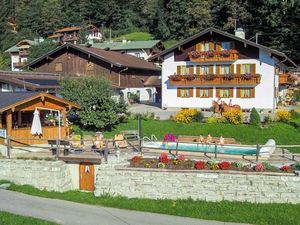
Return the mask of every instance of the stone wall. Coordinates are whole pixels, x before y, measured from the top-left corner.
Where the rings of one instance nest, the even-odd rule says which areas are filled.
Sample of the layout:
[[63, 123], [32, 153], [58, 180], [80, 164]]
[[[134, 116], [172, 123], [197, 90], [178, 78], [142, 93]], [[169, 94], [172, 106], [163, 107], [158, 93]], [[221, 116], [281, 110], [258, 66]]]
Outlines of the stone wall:
[[62, 192], [67, 191], [72, 189], [72, 181], [69, 168], [67, 164], [62, 161], [55, 161], [33, 160], [9, 159], [0, 159], [0, 180], [6, 180], [11, 181], [17, 184], [28, 184], [40, 189], [45, 189], [51, 191], [55, 191]]
[[221, 172], [207, 171], [176, 171], [178, 172], [154, 169], [155, 170], [146, 169], [140, 169], [120, 167], [115, 168], [111, 167], [106, 168], [101, 165], [97, 175], [95, 186], [95, 195], [99, 196], [103, 194], [119, 195], [126, 196], [130, 198], [171, 199], [186, 199], [188, 198], [211, 201], [220, 201], [224, 200], [233, 201], [245, 201], [261, 203], [300, 203], [300, 177], [290, 174], [279, 174], [271, 173], [267, 174], [245, 173], [230, 171]]

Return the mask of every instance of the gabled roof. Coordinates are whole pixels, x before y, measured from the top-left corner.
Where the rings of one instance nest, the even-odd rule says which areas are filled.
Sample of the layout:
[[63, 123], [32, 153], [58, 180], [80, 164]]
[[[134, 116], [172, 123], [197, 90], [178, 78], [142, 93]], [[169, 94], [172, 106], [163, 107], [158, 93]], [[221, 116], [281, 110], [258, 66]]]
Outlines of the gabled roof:
[[81, 29], [81, 27], [79, 26], [74, 26], [70, 27], [66, 27], [55, 31], [55, 33], [60, 33], [72, 31], [77, 31]]
[[20, 51], [18, 46], [23, 43], [25, 42], [30, 45], [34, 45], [37, 43], [31, 40], [24, 39], [24, 40], [19, 41], [18, 43], [4, 51], [7, 53], [18, 52]]
[[42, 92], [0, 92], [0, 113], [6, 111], [15, 107], [23, 104], [38, 98], [45, 97], [62, 103], [68, 106], [79, 109], [80, 107], [79, 105], [69, 101], [57, 97], [53, 95]]
[[66, 49], [71, 48], [84, 53], [102, 61], [109, 63], [117, 67], [131, 68], [138, 69], [156, 71], [160, 71], [161, 69], [153, 64], [153, 63], [140, 59], [137, 57], [113, 51], [108, 51], [101, 49], [79, 45], [75, 45], [70, 43], [67, 43], [53, 50], [34, 60], [28, 64], [23, 67], [24, 68], [32, 67], [37, 63], [57, 52], [58, 52], [66, 48]]
[[96, 43], [92, 44], [92, 47], [103, 49], [109, 48], [111, 50], [125, 50], [144, 49], [150, 49], [154, 47], [156, 45], [160, 43], [160, 40], [150, 40], [148, 41], [136, 41], [118, 42], [110, 42]]
[[280, 57], [284, 59], [289, 62], [292, 66], [297, 67], [297, 65], [289, 58], [285, 54], [281, 52], [256, 43], [245, 39], [243, 39], [234, 35], [220, 30], [212, 27], [210, 27], [182, 41], [176, 45], [157, 54], [149, 58], [149, 60], [152, 60], [158, 58], [176, 50], [177, 48], [186, 44], [194, 40], [195, 39], [200, 37], [208, 33], [214, 33], [222, 35], [234, 40], [238, 41], [251, 46], [261, 49], [265, 50], [265, 51]]

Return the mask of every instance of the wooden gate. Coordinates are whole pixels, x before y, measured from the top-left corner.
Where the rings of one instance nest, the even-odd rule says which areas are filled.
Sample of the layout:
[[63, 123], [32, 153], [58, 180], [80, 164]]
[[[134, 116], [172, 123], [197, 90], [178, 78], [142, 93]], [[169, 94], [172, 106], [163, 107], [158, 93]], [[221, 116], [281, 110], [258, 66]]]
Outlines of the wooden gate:
[[94, 191], [94, 165], [90, 163], [81, 163], [79, 167], [79, 182], [80, 190], [90, 191]]

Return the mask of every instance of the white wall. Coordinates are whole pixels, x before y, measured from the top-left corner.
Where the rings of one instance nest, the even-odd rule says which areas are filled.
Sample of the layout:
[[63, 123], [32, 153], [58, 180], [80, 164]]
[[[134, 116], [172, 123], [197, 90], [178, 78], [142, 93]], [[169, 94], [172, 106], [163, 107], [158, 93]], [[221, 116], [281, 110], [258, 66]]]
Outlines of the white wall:
[[[136, 49], [134, 50], [126, 50], [125, 53], [131, 55], [141, 58], [144, 58], [142, 59], [146, 60], [151, 56], [147, 54], [147, 52], [142, 49]], [[139, 56], [137, 55], [138, 53], [139, 55]]]
[[130, 92], [136, 94], [137, 94], [138, 90], [140, 93], [140, 102], [149, 102], [154, 103], [155, 99], [154, 94], [156, 92], [156, 88], [154, 87], [147, 87], [143, 88], [127, 88], [120, 91], [124, 94], [124, 100], [127, 101], [128, 101], [127, 94]]
[[19, 54], [17, 53], [11, 53], [11, 70], [14, 71], [19, 71], [19, 69], [18, 68], [14, 68], [14, 65], [12, 64], [17, 63], [18, 63], [20, 59]]
[[[260, 109], [273, 109], [274, 81], [275, 72], [274, 67], [274, 60], [265, 52], [261, 50], [259, 54], [259, 59], [242, 59], [234, 61], [234, 65], [239, 64], [256, 64], [256, 73], [261, 74], [261, 83], [255, 86], [255, 98], [250, 98], [244, 99], [240, 98], [236, 98], [236, 91], [235, 87], [232, 100], [233, 104], [238, 104], [244, 109], [250, 109], [253, 107]], [[173, 108], [173, 107], [180, 108], [210, 108], [212, 104], [212, 101], [216, 99], [216, 91], [214, 86], [213, 94], [213, 98], [196, 98], [195, 87], [194, 90], [194, 97], [190, 98], [177, 98], [177, 86], [171, 86], [168, 81], [168, 77], [176, 72], [178, 65], [195, 65], [199, 64], [199, 63], [187, 62], [182, 61], [178, 62], [174, 62], [174, 53], [170, 53], [164, 57], [164, 61], [162, 67], [162, 107]], [[228, 103], [230, 99], [222, 99]], [[241, 85], [240, 87], [247, 87], [247, 85]], [[211, 63], [201, 63], [202, 64], [211, 64]]]

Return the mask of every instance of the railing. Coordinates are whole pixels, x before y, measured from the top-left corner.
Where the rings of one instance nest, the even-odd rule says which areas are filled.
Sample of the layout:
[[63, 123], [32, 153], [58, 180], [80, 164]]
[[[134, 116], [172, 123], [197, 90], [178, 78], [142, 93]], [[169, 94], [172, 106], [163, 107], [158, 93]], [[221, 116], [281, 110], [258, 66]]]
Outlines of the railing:
[[28, 63], [26, 62], [16, 62], [18, 63], [13, 63], [13, 66], [16, 67], [22, 67], [26, 65]]
[[227, 50], [217, 51], [213, 50], [207, 51], [192, 51], [188, 53], [188, 54], [190, 61], [195, 62], [203, 62], [222, 61], [234, 61], [238, 59], [239, 57], [238, 51], [234, 49], [230, 49], [232, 50]]
[[279, 75], [279, 84], [293, 84], [291, 83], [295, 82], [290, 79], [290, 74], [284, 73], [280, 74]]
[[215, 75], [211, 74], [213, 75], [171, 75], [176, 77], [169, 78], [170, 84], [170, 85], [175, 86], [191, 86], [212, 85], [256, 85], [260, 84], [261, 80], [261, 78], [260, 74], [256, 74], [254, 75], [250, 78], [246, 78], [242, 75], [233, 75], [229, 77], [230, 76], [222, 75]]

